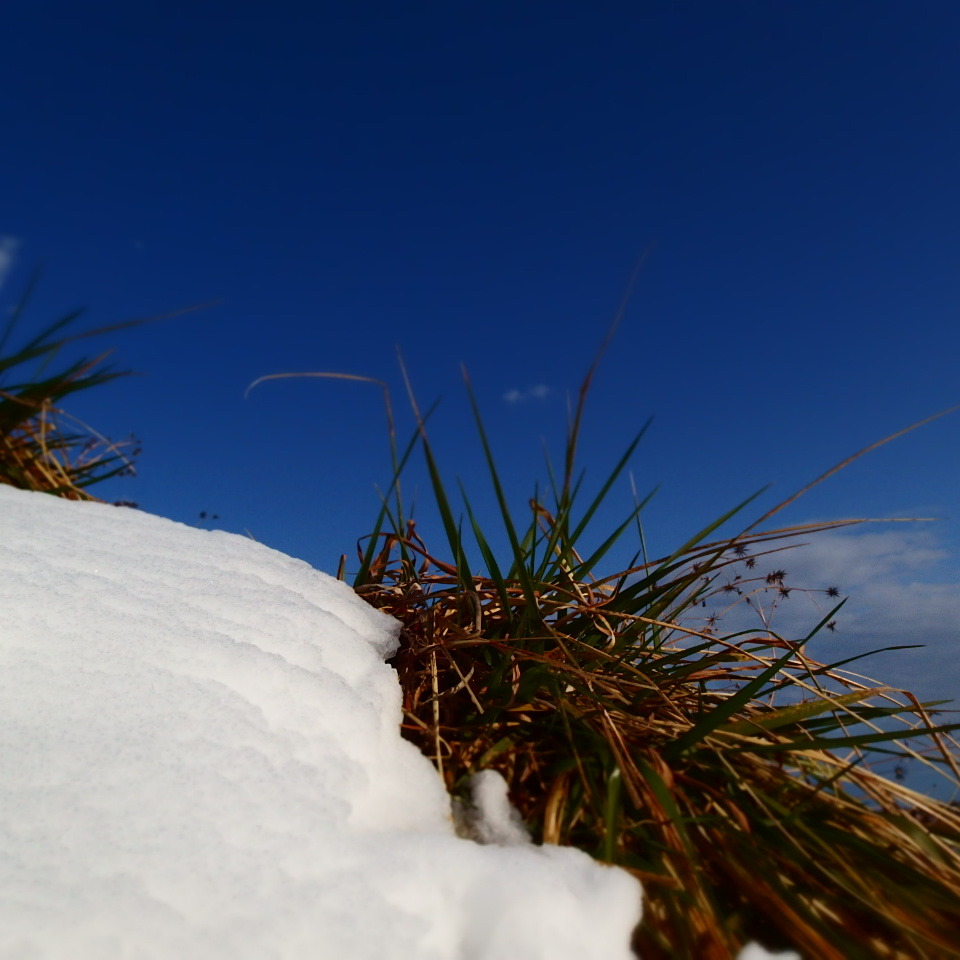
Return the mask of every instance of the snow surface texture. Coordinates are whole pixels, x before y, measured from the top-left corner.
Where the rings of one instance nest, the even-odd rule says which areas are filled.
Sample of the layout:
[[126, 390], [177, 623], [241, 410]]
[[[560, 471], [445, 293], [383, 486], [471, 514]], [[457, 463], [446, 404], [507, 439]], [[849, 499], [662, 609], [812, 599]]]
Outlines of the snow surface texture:
[[359, 601], [349, 588], [303, 563], [238, 536], [199, 530], [124, 508], [72, 502], [0, 486], [0, 877], [0, 959], [5, 960], [385, 960], [463, 960], [627, 958], [629, 934], [640, 916], [640, 890], [633, 878], [574, 849], [532, 845], [510, 807], [502, 778], [484, 774], [473, 783], [473, 808], [463, 812], [478, 843], [455, 836], [449, 798], [430, 763], [399, 736], [400, 693], [395, 674], [383, 661], [395, 648], [398, 624]]

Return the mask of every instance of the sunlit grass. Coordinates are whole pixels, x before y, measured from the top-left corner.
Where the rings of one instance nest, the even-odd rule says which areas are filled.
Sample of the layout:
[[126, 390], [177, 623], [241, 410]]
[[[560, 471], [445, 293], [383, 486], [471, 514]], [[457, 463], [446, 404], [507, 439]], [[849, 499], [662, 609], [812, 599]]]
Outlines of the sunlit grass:
[[[831, 628], [844, 600], [829, 586], [823, 594], [832, 603], [803, 636], [784, 637], [770, 629], [762, 611], [790, 591], [778, 563], [784, 540], [869, 521], [856, 519], [772, 529], [763, 526], [799, 493], [732, 535], [722, 535], [754, 498], [737, 506], [663, 558], [647, 559], [640, 520], [649, 497], [585, 549], [587, 531], [614, 485], [621, 480], [644, 431], [632, 438], [597, 493], [587, 498], [576, 462], [580, 425], [595, 363], [584, 382], [570, 422], [562, 466], [519, 518], [510, 510], [494, 451], [466, 376], [467, 394], [499, 511], [492, 521], [478, 517], [462, 484], [451, 494], [409, 382], [406, 387], [418, 427], [406, 449], [397, 449], [387, 387], [369, 378], [324, 373], [307, 375], [378, 383], [387, 396], [394, 464], [394, 481], [359, 555], [352, 581], [357, 594], [403, 623], [395, 665], [403, 692], [404, 734], [432, 760], [451, 794], [465, 797], [471, 774], [494, 768], [506, 778], [512, 800], [537, 842], [571, 844], [637, 875], [645, 888], [644, 917], [633, 944], [644, 959], [732, 957], [750, 939], [819, 959], [953, 957], [960, 923], [960, 808], [924, 796], [877, 772], [891, 758], [915, 758], [960, 787], [959, 746], [950, 734], [960, 723], [937, 725], [913, 695], [848, 671], [856, 657], [824, 665], [805, 652], [818, 631]], [[400, 477], [417, 448], [423, 456], [444, 535], [442, 555], [422, 541], [401, 497]], [[702, 614], [705, 602], [718, 597], [754, 607], [758, 628], [725, 635]], [[632, 539], [636, 555], [625, 569], [602, 573], [609, 556]], [[866, 449], [813, 482], [826, 479]]]

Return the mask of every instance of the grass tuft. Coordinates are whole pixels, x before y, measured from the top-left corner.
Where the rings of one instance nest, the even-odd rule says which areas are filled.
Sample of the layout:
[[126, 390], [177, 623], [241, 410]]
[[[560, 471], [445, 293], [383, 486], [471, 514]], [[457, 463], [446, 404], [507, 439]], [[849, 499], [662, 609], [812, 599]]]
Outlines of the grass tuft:
[[[770, 629], [769, 610], [789, 594], [783, 569], [756, 566], [777, 559], [787, 539], [867, 522], [857, 519], [760, 530], [796, 494], [732, 537], [714, 537], [755, 498], [747, 499], [662, 559], [647, 559], [640, 522], [643, 500], [585, 557], [581, 544], [588, 524], [623, 473], [643, 431], [632, 440], [595, 497], [582, 503], [575, 453], [593, 365], [582, 387], [568, 433], [562, 476], [552, 479], [549, 499], [535, 492], [523, 517], [512, 514], [487, 432], [467, 377], [464, 381], [500, 514], [496, 538], [479, 520], [462, 485], [463, 516], [457, 515], [404, 370], [417, 427], [409, 444], [399, 452], [389, 410], [395, 476], [370, 536], [360, 543], [353, 587], [363, 599], [402, 622], [401, 645], [393, 660], [403, 692], [403, 734], [432, 759], [451, 794], [464, 796], [470, 776], [487, 768], [503, 774], [513, 802], [538, 842], [573, 845], [638, 876], [645, 890], [644, 916], [633, 945], [645, 960], [673, 957], [733, 958], [749, 940], [827, 960], [869, 957], [914, 959], [958, 956], [955, 933], [960, 927], [960, 808], [920, 794], [878, 772], [893, 759], [914, 758], [960, 788], [956, 724], [933, 724], [933, 704], [845, 670], [855, 658], [824, 665], [806, 654], [807, 643], [822, 629], [831, 629], [843, 601], [835, 587], [823, 591], [835, 604], [805, 636], [789, 640]], [[442, 558], [428, 547], [404, 512], [399, 479], [417, 447], [423, 452], [445, 539]], [[758, 628], [725, 635], [699, 618], [708, 599], [720, 596], [758, 612]], [[612, 550], [637, 530], [638, 549], [627, 569], [599, 573]], [[467, 565], [468, 542], [483, 560], [482, 570]], [[807, 489], [880, 444], [874, 444], [816, 480]]]
[[8, 346], [20, 323], [25, 308], [40, 276], [35, 271], [22, 297], [13, 306], [0, 336], [0, 483], [23, 489], [44, 492], [72, 500], [100, 500], [87, 488], [115, 476], [134, 473], [134, 460], [139, 454], [139, 442], [134, 436], [119, 442], [110, 440], [62, 409], [61, 401], [73, 395], [130, 374], [104, 365], [112, 350], [57, 366], [56, 359], [62, 349], [75, 341], [131, 327], [159, 317], [122, 322], [79, 333], [64, 332], [83, 314], [80, 310], [72, 311], [49, 325], [16, 351]]

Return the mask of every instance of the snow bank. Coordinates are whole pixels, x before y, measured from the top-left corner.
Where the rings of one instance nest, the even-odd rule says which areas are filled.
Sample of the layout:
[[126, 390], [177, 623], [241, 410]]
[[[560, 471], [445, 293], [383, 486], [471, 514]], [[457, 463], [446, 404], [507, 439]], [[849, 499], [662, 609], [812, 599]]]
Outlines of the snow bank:
[[629, 932], [638, 918], [640, 896], [634, 880], [571, 849], [481, 845], [454, 836], [448, 798], [430, 763], [399, 736], [400, 694], [394, 672], [382, 661], [394, 648], [397, 624], [359, 601], [349, 588], [299, 562], [238, 536], [198, 530], [124, 508], [72, 502], [0, 486], [0, 607], [4, 612], [0, 656], [0, 956], [7, 958], [173, 959], [381, 958], [627, 957]]
[[429, 762], [399, 736], [400, 693], [394, 672], [383, 661], [395, 647], [398, 624], [362, 603], [347, 587], [302, 563], [239, 536], [199, 530], [124, 508], [62, 500], [0, 486], [0, 958], [22, 960], [323, 960], [462, 960], [628, 958], [628, 939], [640, 913], [640, 888], [630, 876], [568, 848], [533, 846], [510, 811], [501, 779], [487, 775], [475, 782], [471, 829], [483, 845], [454, 835], [449, 798]]

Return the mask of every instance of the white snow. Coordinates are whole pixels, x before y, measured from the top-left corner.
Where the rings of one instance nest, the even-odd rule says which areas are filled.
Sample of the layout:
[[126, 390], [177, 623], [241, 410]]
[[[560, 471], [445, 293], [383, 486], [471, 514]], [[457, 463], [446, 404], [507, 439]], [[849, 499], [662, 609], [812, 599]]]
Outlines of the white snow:
[[469, 777], [470, 805], [454, 800], [453, 814], [458, 834], [472, 838], [481, 843], [507, 846], [530, 843], [531, 839], [520, 814], [510, 803], [508, 795], [508, 786], [502, 776], [493, 770], [484, 770]]
[[533, 845], [509, 804], [503, 779], [487, 773], [473, 781], [473, 807], [461, 812], [478, 842], [455, 835], [449, 797], [429, 762], [399, 736], [400, 690], [386, 658], [395, 648], [398, 624], [361, 602], [348, 587], [296, 560], [235, 535], [199, 530], [127, 509], [0, 487], [0, 960], [461, 960], [629, 958], [629, 933], [640, 917], [641, 891], [633, 878], [574, 849]]

